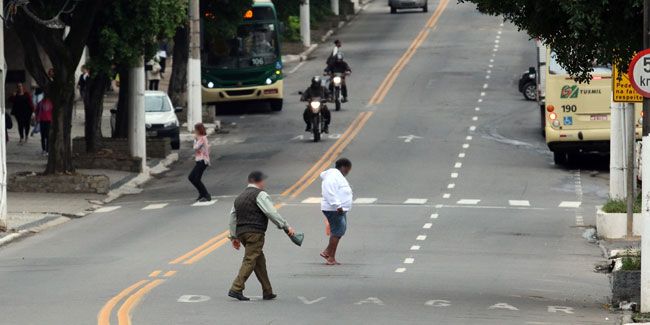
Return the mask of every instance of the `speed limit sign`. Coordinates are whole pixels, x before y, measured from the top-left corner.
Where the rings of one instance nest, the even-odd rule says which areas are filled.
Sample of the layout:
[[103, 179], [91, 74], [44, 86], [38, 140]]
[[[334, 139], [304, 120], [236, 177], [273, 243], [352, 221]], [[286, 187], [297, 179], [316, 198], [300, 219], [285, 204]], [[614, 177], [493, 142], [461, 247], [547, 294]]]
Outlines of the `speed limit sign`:
[[634, 89], [645, 98], [650, 98], [650, 48], [638, 53], [633, 59], [630, 64], [628, 72], [629, 79]]

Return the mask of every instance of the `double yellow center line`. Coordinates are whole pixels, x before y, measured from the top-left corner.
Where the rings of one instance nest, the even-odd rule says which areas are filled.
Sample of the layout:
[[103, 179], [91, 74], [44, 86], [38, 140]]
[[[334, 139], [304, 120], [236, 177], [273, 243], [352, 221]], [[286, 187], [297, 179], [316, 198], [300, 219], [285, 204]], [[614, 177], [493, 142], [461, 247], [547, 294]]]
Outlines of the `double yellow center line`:
[[[166, 278], [174, 276], [177, 271], [173, 270], [163, 274], [163, 278], [158, 278], [162, 271], [156, 271], [152, 272], [149, 279], [139, 281], [118, 293], [105, 304], [98, 314], [98, 325], [110, 325], [112, 311], [119, 303], [123, 301], [117, 312], [118, 325], [132, 325], [131, 315], [133, 310], [145, 295], [164, 282]], [[281, 193], [283, 199], [288, 199], [296, 198], [316, 180], [320, 174], [334, 162], [363, 128], [373, 114], [370, 110], [359, 114], [344, 133], [298, 181]], [[369, 101], [368, 106], [372, 106], [382, 103], [403, 69], [426, 39], [430, 31], [436, 24], [450, 0], [440, 0], [438, 7], [406, 51], [392, 68]], [[211, 238], [201, 245], [170, 261], [168, 265], [190, 265], [199, 261], [220, 247], [229, 242], [228, 235], [230, 231], [225, 231]], [[285, 204], [279, 203], [276, 208], [280, 208]]]

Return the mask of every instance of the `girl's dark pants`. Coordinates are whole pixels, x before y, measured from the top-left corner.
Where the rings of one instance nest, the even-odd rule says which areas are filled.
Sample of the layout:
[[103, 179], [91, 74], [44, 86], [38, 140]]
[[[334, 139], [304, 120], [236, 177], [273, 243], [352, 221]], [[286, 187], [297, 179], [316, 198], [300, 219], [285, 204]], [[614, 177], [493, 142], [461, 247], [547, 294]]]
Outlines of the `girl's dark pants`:
[[197, 161], [194, 167], [188, 177], [189, 181], [193, 184], [198, 191], [200, 197], [206, 198], [210, 198], [210, 195], [207, 190], [205, 186], [202, 182], [201, 179], [204, 172], [208, 165], [202, 160], [201, 161]]

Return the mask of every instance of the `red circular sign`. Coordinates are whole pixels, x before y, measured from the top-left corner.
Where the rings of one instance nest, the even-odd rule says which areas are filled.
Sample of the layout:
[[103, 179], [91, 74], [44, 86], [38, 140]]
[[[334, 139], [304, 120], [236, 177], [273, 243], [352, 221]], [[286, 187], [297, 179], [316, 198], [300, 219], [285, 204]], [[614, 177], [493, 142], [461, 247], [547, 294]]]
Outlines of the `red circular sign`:
[[646, 49], [646, 50], [639, 52], [632, 60], [629, 66], [628, 73], [628, 77], [633, 88], [641, 95], [646, 98], [650, 98], [650, 49]]

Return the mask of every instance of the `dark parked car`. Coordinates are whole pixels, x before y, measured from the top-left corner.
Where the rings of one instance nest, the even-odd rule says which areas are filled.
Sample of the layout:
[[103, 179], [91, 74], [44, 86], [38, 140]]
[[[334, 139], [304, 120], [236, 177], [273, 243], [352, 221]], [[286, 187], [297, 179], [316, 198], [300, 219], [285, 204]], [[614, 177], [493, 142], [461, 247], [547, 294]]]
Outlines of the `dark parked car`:
[[536, 69], [534, 67], [530, 67], [528, 71], [522, 75], [518, 85], [519, 90], [524, 96], [526, 100], [533, 101], [537, 100], [537, 83], [536, 79], [537, 75]]

